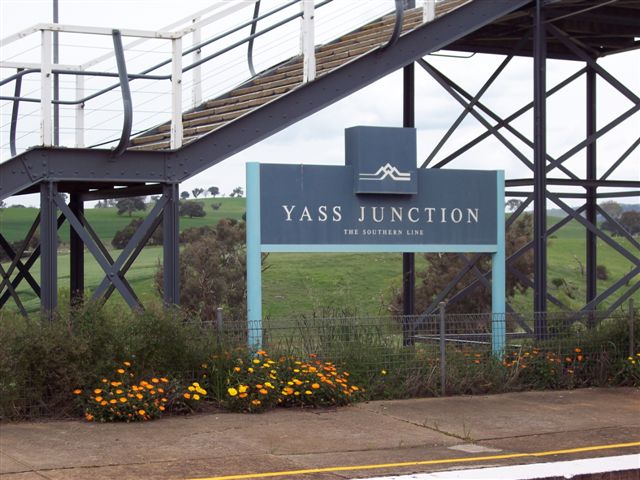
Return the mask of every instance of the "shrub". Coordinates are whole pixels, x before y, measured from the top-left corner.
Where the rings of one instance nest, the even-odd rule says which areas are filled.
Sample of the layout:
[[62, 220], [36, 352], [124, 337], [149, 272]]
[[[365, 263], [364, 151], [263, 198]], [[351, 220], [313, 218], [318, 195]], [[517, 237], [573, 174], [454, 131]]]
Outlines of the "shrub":
[[604, 265], [597, 265], [596, 270], [596, 275], [597, 279], [602, 280], [606, 280], [609, 278], [609, 274], [606, 266]]
[[[143, 219], [136, 218], [132, 220], [126, 227], [116, 232], [111, 242], [112, 246], [117, 249], [124, 249], [142, 223], [143, 223]], [[162, 224], [160, 224], [154, 231], [148, 240], [146, 245], [162, 245], [163, 241], [162, 236]]]
[[179, 209], [179, 216], [188, 216], [189, 218], [198, 217], [202, 217], [206, 216], [206, 212], [205, 212], [203, 207], [203, 203], [194, 201], [184, 201], [180, 202]]
[[73, 391], [83, 409], [85, 417], [88, 421], [108, 422], [119, 421], [129, 422], [150, 420], [160, 417], [162, 413], [169, 409], [176, 411], [192, 411], [197, 404], [206, 396], [207, 392], [195, 381], [185, 389], [179, 382], [171, 381], [165, 377], [152, 377], [148, 380], [141, 379], [130, 370], [132, 363], [125, 360], [116, 370], [114, 375], [110, 378], [102, 378], [98, 384], [87, 390], [79, 388]]

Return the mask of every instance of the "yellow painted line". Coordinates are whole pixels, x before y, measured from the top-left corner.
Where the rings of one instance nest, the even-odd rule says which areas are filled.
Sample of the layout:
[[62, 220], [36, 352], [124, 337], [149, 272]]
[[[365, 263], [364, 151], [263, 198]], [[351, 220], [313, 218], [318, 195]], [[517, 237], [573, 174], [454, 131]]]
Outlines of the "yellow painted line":
[[456, 458], [381, 464], [328, 467], [272, 472], [232, 475], [212, 477], [204, 477], [189, 479], [192, 480], [238, 480], [267, 478], [281, 476], [292, 476], [319, 473], [327, 473], [343, 471], [354, 471], [393, 468], [444, 464], [478, 462], [487, 461], [533, 457], [541, 457], [565, 454], [573, 454], [577, 453], [621, 448], [640, 447], [640, 442], [630, 442], [615, 444], [581, 447], [577, 448], [538, 452], [528, 453], [517, 453], [476, 457], [460, 457]]

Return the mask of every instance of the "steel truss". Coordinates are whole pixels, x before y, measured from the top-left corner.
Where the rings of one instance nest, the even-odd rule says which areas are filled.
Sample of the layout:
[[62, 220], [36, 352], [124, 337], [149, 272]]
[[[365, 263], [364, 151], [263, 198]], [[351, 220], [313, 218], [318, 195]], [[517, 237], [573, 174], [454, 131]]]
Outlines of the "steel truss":
[[[507, 221], [508, 229], [532, 203], [533, 205], [534, 239], [507, 258], [507, 270], [534, 290], [534, 312], [547, 312], [547, 301], [559, 308], [569, 310], [565, 304], [549, 292], [547, 286], [547, 239], [570, 221], [576, 219], [586, 230], [586, 298], [582, 311], [596, 310], [604, 301], [617, 294], [617, 298], [607, 308], [605, 314], [609, 314], [640, 289], [640, 243], [604, 211], [597, 203], [598, 199], [639, 196], [640, 192], [640, 180], [609, 180], [610, 177], [640, 144], [640, 136], [633, 138], [625, 151], [599, 179], [596, 173], [596, 141], [640, 110], [640, 97], [598, 64], [592, 50], [583, 49], [581, 43], [545, 19], [544, 2], [538, 0], [533, 13], [533, 24], [475, 95], [466, 91], [425, 59], [420, 59], [415, 62], [438, 83], [445, 91], [463, 107], [462, 112], [423, 162], [420, 168], [442, 168], [487, 138], [494, 137], [532, 172], [532, 178], [506, 180], [506, 197], [519, 197], [524, 200]], [[555, 158], [546, 151], [546, 99], [568, 86], [584, 75], [586, 83], [586, 138]], [[494, 112], [481, 101], [482, 97], [526, 42], [532, 42], [534, 91], [532, 101], [504, 118]], [[481, 255], [468, 256], [461, 254], [465, 265], [422, 314], [423, 318], [436, 311], [440, 302], [446, 299], [450, 304], [459, 301], [480, 285], [490, 286], [490, 272], [482, 272], [476, 267]], [[584, 62], [586, 66], [551, 88], [546, 89], [546, 47], [549, 35], [573, 54], [576, 60]], [[631, 263], [630, 271], [601, 293], [597, 294], [597, 239], [603, 241]], [[631, 102], [631, 107], [599, 129], [596, 128], [596, 77], [602, 78]], [[468, 115], [472, 116], [487, 130], [434, 164], [437, 155], [457, 128]], [[533, 108], [534, 120], [533, 141], [513, 126], [514, 121]], [[634, 248], [628, 249], [616, 238], [599, 228], [596, 221], [597, 214], [621, 228], [621, 235]], [[514, 261], [532, 250], [534, 258], [534, 278], [530, 279], [513, 267]], [[586, 174], [583, 178], [565, 166], [565, 162], [584, 149], [586, 150]], [[546, 223], [546, 201], [551, 201], [568, 215], [550, 228]], [[533, 151], [533, 161], [500, 132], [507, 131]], [[545, 314], [535, 314], [534, 329], [537, 336], [545, 336], [547, 331]], [[585, 188], [583, 193], [568, 192], [556, 193], [547, 190], [549, 185]], [[448, 296], [468, 272], [476, 278], [454, 295]], [[584, 205], [574, 209], [565, 203], [566, 198], [584, 199]], [[556, 170], [563, 173], [569, 178], [554, 178], [547, 175]], [[618, 192], [602, 193], [597, 190], [604, 187], [615, 187]], [[522, 319], [516, 318], [521, 327], [531, 334], [531, 329]], [[532, 187], [533, 191], [518, 191], [516, 187]], [[507, 310], [513, 313], [513, 308], [507, 304]]]
[[[128, 305], [135, 310], [144, 310], [143, 306], [125, 276], [157, 227], [163, 228], [163, 289], [164, 303], [168, 304], [179, 304], [179, 222], [178, 211], [179, 199], [178, 184], [157, 184], [95, 190], [73, 190], [68, 205], [59, 191], [59, 182], [42, 182], [40, 186], [40, 212], [28, 231], [24, 243], [15, 251], [5, 237], [0, 234], [0, 246], [12, 261], [7, 269], [0, 266], [0, 309], [12, 298], [23, 316], [29, 316], [17, 292], [18, 287], [24, 279], [40, 299], [43, 312], [51, 316], [58, 304], [57, 250], [58, 244], [57, 231], [66, 220], [70, 226], [70, 289], [72, 303], [81, 303], [84, 299], [84, 258], [85, 246], [104, 272], [104, 278], [92, 294], [91, 301], [102, 304], [107, 301], [114, 292], [118, 291]], [[84, 202], [90, 200], [127, 197], [153, 194], [162, 194], [117, 258], [113, 258], [84, 215]], [[40, 231], [40, 241], [25, 263], [22, 259], [38, 227]], [[41, 272], [40, 285], [29, 271], [39, 257]]]

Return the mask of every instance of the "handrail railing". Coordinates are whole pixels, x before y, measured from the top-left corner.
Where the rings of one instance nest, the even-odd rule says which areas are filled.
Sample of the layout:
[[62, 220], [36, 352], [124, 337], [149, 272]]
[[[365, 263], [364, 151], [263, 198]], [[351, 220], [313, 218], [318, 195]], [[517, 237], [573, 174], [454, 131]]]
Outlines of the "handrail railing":
[[[315, 9], [334, 1], [294, 0], [287, 1], [260, 15], [260, 0], [251, 0], [230, 5], [226, 2], [220, 2], [178, 21], [159, 31], [122, 29], [117, 32], [107, 28], [72, 25], [41, 23], [0, 40], [0, 45], [4, 46], [36, 32], [41, 32], [41, 60], [40, 64], [1, 61], [0, 68], [18, 68], [16, 73], [0, 81], [0, 86], [15, 82], [14, 96], [0, 96], [0, 100], [13, 102], [10, 136], [10, 152], [13, 157], [16, 153], [16, 127], [20, 102], [40, 103], [41, 145], [51, 145], [51, 105], [76, 106], [76, 127], [84, 126], [84, 105], [88, 102], [118, 88], [122, 90], [124, 113], [123, 129], [114, 154], [119, 154], [126, 149], [132, 126], [132, 103], [129, 82], [136, 80], [170, 80], [172, 86], [170, 148], [179, 148], [182, 144], [182, 74], [193, 70], [194, 86], [192, 90], [192, 103], [195, 108], [201, 101], [200, 66], [246, 43], [248, 69], [252, 76], [256, 74], [253, 59], [253, 48], [255, 39], [300, 18], [300, 51], [303, 62], [303, 82], [314, 81], [316, 72], [314, 29]], [[51, 32], [103, 35], [112, 35], [115, 50], [78, 65], [53, 64], [51, 60]], [[171, 57], [144, 69], [138, 73], [127, 73], [124, 51], [150, 39], [171, 41]], [[254, 4], [253, 17], [205, 40], [200, 41], [200, 30], [203, 26], [231, 15], [239, 9]], [[70, 75], [76, 76], [76, 99], [51, 99], [51, 78], [53, 74]], [[24, 76], [40, 73], [40, 98], [21, 97], [21, 86]], [[203, 48], [228, 37], [250, 25], [250, 34], [205, 56], [201, 54]], [[118, 82], [85, 95], [83, 77], [95, 77], [118, 78]], [[400, 35], [403, 18], [402, 0], [395, 0], [395, 24], [391, 37], [385, 46], [392, 45]], [[261, 29], [257, 29], [258, 22], [272, 16], [299, 2], [300, 10]], [[118, 73], [87, 69], [115, 56], [118, 69]], [[423, 0], [424, 18], [433, 18], [434, 0]], [[183, 51], [182, 40], [188, 34], [193, 34], [192, 44]], [[151, 74], [166, 65], [171, 65], [171, 74]], [[76, 132], [76, 146], [83, 146], [84, 140], [82, 132]], [[123, 47], [121, 38], [128, 36], [138, 38]], [[190, 26], [174, 31], [168, 30], [186, 22], [190, 22]], [[183, 66], [183, 56], [194, 54], [189, 64]]]

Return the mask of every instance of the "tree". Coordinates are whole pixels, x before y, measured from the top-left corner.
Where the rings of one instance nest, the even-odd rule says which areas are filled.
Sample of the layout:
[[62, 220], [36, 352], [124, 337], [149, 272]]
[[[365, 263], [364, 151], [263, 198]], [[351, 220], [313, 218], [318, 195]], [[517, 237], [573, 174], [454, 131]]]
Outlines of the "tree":
[[521, 206], [522, 202], [521, 200], [517, 199], [511, 199], [507, 201], [505, 205], [507, 210], [512, 212], [516, 210]]
[[204, 217], [206, 214], [203, 207], [203, 203], [199, 202], [191, 201], [184, 201], [180, 202], [179, 209], [179, 216], [188, 216], [189, 218], [198, 217]]
[[212, 209], [218, 211], [222, 204], [221, 202], [216, 202], [218, 203], [212, 203], [211, 206]]
[[619, 223], [623, 226], [626, 231], [632, 235], [640, 233], [640, 212], [631, 210], [629, 210], [622, 213], [619, 219]]
[[611, 218], [615, 219], [619, 219], [623, 212], [623, 208], [618, 202], [612, 201], [606, 201], [599, 205]]
[[[425, 269], [416, 273], [415, 307], [417, 313], [422, 313], [430, 306], [435, 299], [464, 267], [467, 263], [457, 254], [448, 254], [430, 253], [424, 255], [427, 265]], [[447, 312], [454, 313], [483, 313], [491, 311], [491, 288], [479, 283], [466, 296], [452, 304], [447, 304]], [[532, 215], [524, 214], [506, 231], [506, 252], [508, 257], [517, 251], [532, 239], [533, 226]], [[520, 256], [513, 262], [509, 262], [511, 266], [526, 278], [531, 278], [533, 271], [533, 252], [530, 248], [527, 253]], [[507, 271], [507, 296], [512, 297], [518, 292], [525, 292], [530, 285], [523, 279]], [[456, 285], [445, 298], [445, 301], [451, 298], [478, 278], [470, 271]], [[394, 311], [402, 312], [402, 294], [398, 291], [393, 297], [389, 308]], [[489, 256], [485, 255], [476, 263], [476, 267], [482, 272], [488, 272], [491, 267], [491, 261]]]
[[[225, 326], [233, 327], [234, 323], [245, 330], [246, 326], [246, 263], [245, 224], [231, 219], [221, 219], [215, 228], [204, 227], [204, 235], [194, 236], [195, 240], [185, 245], [181, 254], [180, 271], [180, 301], [182, 308], [192, 315], [204, 321], [214, 322], [216, 318], [216, 310], [219, 306], [224, 309]], [[162, 267], [156, 272], [156, 286], [162, 292]], [[267, 256], [263, 255], [263, 262]]]
[[192, 194], [194, 198], [198, 198], [198, 196], [204, 192], [204, 189], [202, 188], [197, 187], [192, 190]]
[[120, 200], [116, 203], [117, 213], [119, 215], [126, 213], [131, 217], [132, 213], [136, 211], [146, 211], [146, 204], [144, 201], [144, 197], [132, 197], [130, 198], [124, 198]]
[[[124, 249], [137, 230], [143, 222], [143, 219], [137, 218], [132, 220], [129, 224], [122, 229], [116, 232], [111, 242], [112, 246], [117, 249]], [[146, 243], [146, 245], [160, 245], [163, 243], [162, 230], [162, 223], [160, 223]]]
[[218, 187], [216, 186], [212, 186], [208, 188], [208, 192], [212, 195], [211, 196], [215, 198], [220, 192]]
[[184, 200], [187, 200], [190, 196], [189, 192], [185, 191], [184, 191], [180, 193], [180, 197]]
[[241, 198], [244, 194], [243, 188], [241, 187], [235, 187], [230, 195], [230, 197], [236, 197]]

